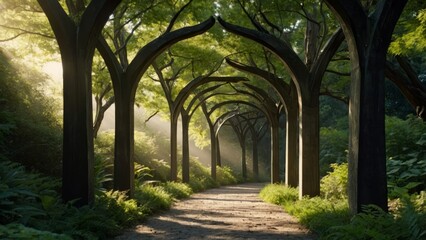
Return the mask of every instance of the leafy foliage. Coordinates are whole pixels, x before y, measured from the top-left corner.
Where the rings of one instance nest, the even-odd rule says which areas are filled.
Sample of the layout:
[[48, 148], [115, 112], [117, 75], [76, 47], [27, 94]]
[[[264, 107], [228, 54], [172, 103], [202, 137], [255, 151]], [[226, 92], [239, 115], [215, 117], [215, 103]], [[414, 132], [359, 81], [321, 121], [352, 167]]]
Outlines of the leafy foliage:
[[190, 180], [189, 184], [191, 188], [192, 188], [194, 192], [197, 192], [205, 190], [209, 188], [217, 187], [219, 185], [213, 179], [210, 175], [210, 172], [208, 168], [203, 166], [200, 162], [194, 159], [190, 159]]
[[410, 5], [406, 8], [405, 13], [401, 19], [400, 18], [400, 23], [397, 29], [394, 40], [389, 47], [389, 51], [393, 54], [399, 55], [403, 54], [407, 54], [407, 52], [422, 52], [426, 47], [426, 42], [424, 38], [424, 35], [426, 31], [425, 25], [426, 23], [426, 9], [424, 4], [415, 3], [415, 7]]
[[223, 167], [217, 166], [216, 171], [216, 181], [217, 181], [219, 185], [223, 186], [224, 185], [228, 185], [235, 184], [238, 182], [236, 176], [235, 178], [235, 174], [230, 167], [226, 166], [221, 166]]
[[406, 200], [402, 208], [397, 213], [393, 214], [384, 212], [381, 208], [373, 205], [365, 206], [363, 212], [356, 215], [351, 219], [350, 224], [339, 226], [331, 227], [324, 239], [404, 239], [424, 239], [426, 236], [426, 213], [424, 210], [421, 212], [415, 209], [414, 203], [410, 200]]
[[289, 213], [297, 217], [301, 223], [305, 225], [310, 229], [320, 234], [320, 235], [327, 231], [330, 227], [340, 225], [349, 222], [350, 217], [348, 207], [347, 201], [343, 199], [337, 199], [331, 200], [318, 197], [312, 198], [303, 198], [302, 200], [298, 200], [298, 190], [294, 188], [290, 188], [279, 184], [269, 184], [262, 189], [260, 196], [264, 201], [276, 204], [282, 206]]
[[144, 208], [149, 212], [147, 213], [152, 213], [156, 212], [160, 210], [165, 210], [169, 209], [173, 201], [173, 197], [161, 186], [153, 186], [149, 184], [144, 185], [140, 186], [136, 189], [135, 194], [135, 198], [138, 202], [143, 203]]
[[426, 188], [426, 123], [412, 116], [404, 120], [393, 117], [388, 117], [386, 120], [386, 126], [387, 134], [386, 138], [387, 150], [387, 158], [388, 156], [387, 167], [389, 194], [391, 198], [400, 197], [410, 193], [422, 190]]
[[[61, 145], [61, 132], [59, 123], [55, 114], [57, 107], [54, 100], [45, 96], [42, 87], [44, 83], [45, 76], [33, 69], [16, 64], [12, 64], [10, 60], [0, 48], [0, 154], [8, 157], [9, 159], [23, 163], [28, 167], [52, 175], [60, 175]], [[26, 69], [18, 72], [17, 68]]]
[[313, 231], [321, 235], [328, 230], [331, 226], [338, 226], [343, 224], [349, 222], [350, 216], [347, 201], [341, 199], [334, 201], [327, 200], [319, 197], [313, 198], [304, 198], [291, 204], [284, 206], [284, 209], [289, 213], [297, 217], [302, 224], [306, 226]]
[[46, 212], [52, 204], [55, 204], [57, 196], [55, 189], [58, 189], [59, 185], [58, 181], [49, 177], [44, 177], [39, 174], [33, 173], [26, 173], [25, 169], [22, 165], [8, 161], [1, 161], [0, 164], [0, 223], [5, 224], [13, 222], [18, 222], [24, 224], [30, 224], [36, 221], [35, 219], [48, 216], [48, 212]]
[[56, 240], [72, 240], [72, 238], [71, 237], [64, 234], [58, 234], [47, 231], [43, 231], [32, 228], [27, 227], [21, 224], [12, 223], [10, 224], [4, 225], [0, 225], [0, 238], [3, 239], [33, 239]]
[[193, 193], [191, 188], [187, 184], [175, 182], [165, 182], [167, 183], [163, 183], [162, 186], [167, 193], [168, 193], [175, 198], [180, 199], [189, 197], [192, 193]]
[[332, 172], [330, 172], [325, 176], [321, 180], [321, 195], [326, 199], [347, 199], [348, 173], [348, 164], [346, 163], [341, 164], [331, 164]]
[[320, 131], [320, 175], [323, 176], [329, 171], [332, 170], [330, 167], [332, 163], [342, 163], [347, 162], [348, 137], [348, 132], [345, 130], [341, 130], [334, 128], [321, 128]]
[[268, 184], [263, 188], [259, 194], [259, 195], [264, 201], [278, 205], [285, 205], [289, 202], [293, 202], [297, 201], [298, 197], [298, 190], [295, 188], [288, 187], [280, 184]]
[[[158, 159], [161, 151], [158, 150], [160, 146], [157, 143], [154, 138], [141, 131], [135, 131], [135, 139], [134, 156], [136, 176], [140, 181], [149, 180], [153, 180], [166, 181], [169, 177], [170, 167], [164, 160]], [[111, 174], [113, 170], [114, 144], [114, 132], [100, 132], [95, 141], [95, 156], [105, 163], [105, 168], [110, 169], [105, 172]], [[139, 166], [144, 166], [141, 168], [137, 167]]]

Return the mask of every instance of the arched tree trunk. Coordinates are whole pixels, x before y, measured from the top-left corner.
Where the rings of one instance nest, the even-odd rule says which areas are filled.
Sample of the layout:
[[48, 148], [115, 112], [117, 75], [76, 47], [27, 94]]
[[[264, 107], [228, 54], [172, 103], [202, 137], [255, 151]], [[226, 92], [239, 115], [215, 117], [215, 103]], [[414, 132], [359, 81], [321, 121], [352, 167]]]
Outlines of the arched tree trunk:
[[73, 203], [78, 206], [85, 205], [94, 200], [93, 149], [93, 130], [92, 109], [91, 78], [92, 60], [97, 40], [104, 25], [115, 8], [120, 2], [119, 0], [102, 0], [90, 2], [86, 9], [79, 9], [70, 14], [79, 14], [80, 18], [79, 22], [75, 23], [72, 18], [68, 16], [61, 6], [58, 1], [44, 0], [38, 0], [49, 21], [58, 43], [61, 55], [63, 70], [63, 94], [64, 98], [63, 133], [63, 162], [62, 185], [62, 200], [67, 201], [78, 199]]
[[190, 166], [190, 162], [189, 145], [189, 133], [188, 135], [189, 127], [189, 116], [187, 112], [183, 110], [181, 111], [182, 129], [182, 182], [187, 183], [189, 182], [190, 178], [189, 170]]
[[279, 128], [278, 123], [271, 123], [271, 183], [278, 183], [280, 182], [280, 178], [279, 173], [280, 172], [279, 165]]
[[220, 145], [219, 136], [216, 136], [216, 165], [220, 167], [222, 167], [221, 155], [220, 150]]
[[285, 185], [292, 187], [297, 187], [299, 182], [299, 169], [298, 148], [298, 128], [299, 130], [298, 121], [298, 115], [297, 106], [295, 107], [287, 106], [286, 117], [286, 152]]
[[122, 86], [120, 90], [116, 88], [115, 94], [116, 98], [115, 107], [115, 122], [114, 169], [114, 189], [121, 191], [128, 191], [129, 196], [133, 198], [134, 190], [134, 164], [133, 160], [134, 150], [134, 105], [133, 98], [126, 95], [122, 97], [122, 94], [127, 94], [128, 90], [122, 89], [127, 86]]
[[217, 170], [217, 161], [218, 143], [215, 132], [214, 126], [209, 123], [210, 136], [211, 146], [211, 168], [211, 177], [215, 180], [216, 180]]
[[252, 165], [253, 171], [253, 176], [255, 181], [258, 181], [259, 177], [259, 169], [258, 164], [259, 166], [258, 159], [258, 142], [257, 138], [253, 137], [252, 140], [253, 146], [252, 144], [252, 149], [253, 167]]
[[369, 15], [359, 1], [326, 0], [327, 4], [337, 17], [342, 25], [349, 47], [352, 65], [351, 97], [349, 107], [350, 142], [349, 149], [349, 203], [352, 213], [361, 212], [364, 205], [374, 204], [387, 211], [387, 191], [385, 143], [384, 106], [384, 72], [387, 50], [390, 43], [393, 30], [407, 0], [387, 0], [381, 1], [376, 4], [374, 12]]
[[170, 176], [170, 180], [173, 181], [177, 181], [177, 126], [178, 122], [177, 117], [174, 117], [172, 113], [171, 115], [170, 128], [170, 154], [171, 158], [170, 163], [170, 171], [171, 169]]
[[299, 197], [305, 196], [317, 196], [320, 194], [319, 165], [319, 106], [318, 102], [311, 105], [306, 103], [302, 105], [299, 114], [299, 153], [300, 151], [299, 160]]
[[242, 176], [244, 180], [247, 180], [247, 171], [246, 154], [246, 147], [245, 140], [244, 138], [242, 142], [240, 142], [241, 150], [241, 162], [242, 172]]

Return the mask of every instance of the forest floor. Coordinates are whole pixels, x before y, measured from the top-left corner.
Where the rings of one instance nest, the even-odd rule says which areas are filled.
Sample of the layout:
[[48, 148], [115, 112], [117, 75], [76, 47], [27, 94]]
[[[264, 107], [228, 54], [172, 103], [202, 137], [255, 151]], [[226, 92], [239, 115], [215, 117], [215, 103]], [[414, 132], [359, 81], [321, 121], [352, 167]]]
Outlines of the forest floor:
[[211, 239], [254, 239], [276, 239], [305, 240], [317, 238], [305, 228], [300, 225], [295, 218], [285, 213], [281, 207], [276, 205], [265, 203], [259, 198], [258, 193], [265, 184], [253, 183], [222, 187], [208, 190], [204, 192], [194, 194], [189, 198], [175, 203], [170, 210], [150, 217], [147, 220], [131, 229], [127, 230], [124, 234], [115, 238], [117, 240], [142, 239], [165, 239], [169, 240], [178, 239], [186, 240]]

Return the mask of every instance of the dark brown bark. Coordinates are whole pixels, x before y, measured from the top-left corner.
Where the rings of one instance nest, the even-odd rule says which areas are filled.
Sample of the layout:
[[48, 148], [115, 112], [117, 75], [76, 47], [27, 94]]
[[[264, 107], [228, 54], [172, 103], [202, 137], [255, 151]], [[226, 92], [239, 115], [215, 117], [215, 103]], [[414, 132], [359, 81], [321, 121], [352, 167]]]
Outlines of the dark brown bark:
[[299, 187], [299, 170], [298, 147], [298, 115], [297, 106], [295, 107], [287, 107], [286, 110], [286, 151], [285, 184], [291, 187]]
[[217, 143], [215, 129], [213, 122], [210, 117], [211, 113], [207, 108], [206, 102], [202, 100], [201, 105], [201, 107], [209, 127], [210, 139], [210, 146], [211, 160], [210, 165], [211, 163], [211, 177], [216, 180], [216, 163]]
[[121, 191], [128, 191], [128, 196], [133, 197], [134, 193], [134, 165], [133, 161], [134, 149], [134, 93], [133, 91], [133, 98], [122, 94], [128, 94], [129, 90], [125, 88], [117, 89], [115, 91], [115, 96], [116, 100], [115, 105], [115, 129], [114, 162], [114, 189]]
[[352, 67], [352, 74], [350, 108], [349, 116], [350, 120], [349, 174], [349, 202], [352, 213], [361, 212], [364, 205], [374, 204], [387, 211], [387, 190], [385, 144], [384, 111], [384, 72], [387, 51], [393, 30], [407, 0], [388, 0], [382, 1], [377, 4], [373, 13], [369, 16], [358, 1], [325, 0], [328, 5], [338, 18], [343, 28], [350, 52]]
[[93, 133], [91, 83], [91, 74], [92, 60], [94, 53], [95, 45], [103, 27], [114, 9], [121, 2], [118, 0], [106, 0], [92, 1], [84, 11], [81, 17], [80, 22], [76, 25], [70, 17], [64, 11], [58, 1], [44, 0], [38, 0], [50, 23], [57, 40], [61, 54], [63, 69], [64, 92], [63, 163], [62, 188], [62, 197], [64, 201], [76, 200], [75, 205], [79, 206], [88, 204], [93, 201], [94, 195], [93, 154]]
[[189, 133], [188, 135], [190, 117], [187, 111], [183, 110], [181, 111], [182, 131], [182, 182], [187, 183], [188, 183], [190, 179], [190, 175], [189, 171], [190, 165], [189, 158], [190, 160], [189, 151]]

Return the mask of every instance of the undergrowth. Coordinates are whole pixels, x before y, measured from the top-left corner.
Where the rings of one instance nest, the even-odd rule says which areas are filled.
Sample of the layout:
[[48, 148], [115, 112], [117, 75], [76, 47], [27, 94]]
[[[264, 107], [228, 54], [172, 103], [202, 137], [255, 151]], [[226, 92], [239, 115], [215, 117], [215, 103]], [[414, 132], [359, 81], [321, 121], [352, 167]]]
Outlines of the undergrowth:
[[[108, 171], [103, 171], [101, 165], [106, 163], [102, 161], [95, 163], [96, 193], [94, 204], [78, 208], [73, 206], [72, 202], [63, 204], [58, 193], [60, 188], [60, 180], [32, 172], [27, 172], [22, 165], [3, 159], [0, 163], [0, 239], [106, 239], [118, 234], [125, 228], [143, 220], [149, 215], [159, 211], [169, 209], [172, 203], [177, 199], [188, 198], [194, 190], [187, 184], [174, 182], [158, 182], [142, 184], [135, 187], [134, 199], [129, 199], [127, 193], [113, 190], [106, 190], [105, 186], [108, 186], [112, 178]], [[143, 175], [148, 171], [144, 166], [138, 166], [139, 175]], [[209, 186], [216, 184], [213, 180], [209, 180]], [[199, 187], [205, 189], [205, 184]], [[199, 177], [204, 177], [200, 173]], [[203, 173], [205, 170], [200, 168]], [[144, 177], [136, 176], [142, 179]]]
[[321, 181], [321, 196], [312, 198], [304, 198], [299, 200], [297, 189], [278, 184], [271, 184], [264, 187], [259, 195], [264, 201], [280, 205], [290, 214], [298, 218], [300, 222], [313, 232], [317, 233], [321, 239], [327, 239], [338, 240], [345, 239], [349, 240], [356, 239], [387, 239], [391, 240], [406, 239], [426, 239], [426, 192], [421, 192], [420, 194], [406, 195], [398, 199], [392, 200], [391, 205], [390, 212], [386, 212], [374, 205], [369, 206], [365, 206], [363, 212], [352, 216], [349, 211], [346, 189], [347, 181], [347, 164], [332, 165], [333, 171], [327, 174]]

